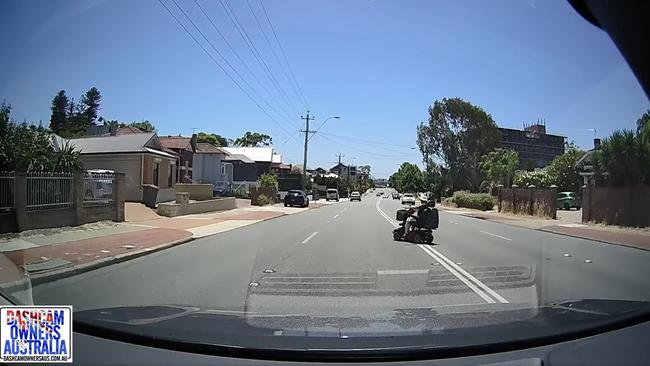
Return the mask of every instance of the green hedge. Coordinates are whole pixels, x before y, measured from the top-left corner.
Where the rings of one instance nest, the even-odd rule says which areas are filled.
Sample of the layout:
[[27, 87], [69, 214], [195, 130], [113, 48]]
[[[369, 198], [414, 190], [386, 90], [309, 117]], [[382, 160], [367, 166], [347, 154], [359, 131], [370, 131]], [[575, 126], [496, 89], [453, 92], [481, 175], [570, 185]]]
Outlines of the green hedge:
[[493, 209], [495, 202], [495, 198], [489, 194], [485, 193], [472, 193], [464, 191], [458, 191], [453, 194], [452, 201], [459, 207], [463, 207], [483, 210], [484, 211]]

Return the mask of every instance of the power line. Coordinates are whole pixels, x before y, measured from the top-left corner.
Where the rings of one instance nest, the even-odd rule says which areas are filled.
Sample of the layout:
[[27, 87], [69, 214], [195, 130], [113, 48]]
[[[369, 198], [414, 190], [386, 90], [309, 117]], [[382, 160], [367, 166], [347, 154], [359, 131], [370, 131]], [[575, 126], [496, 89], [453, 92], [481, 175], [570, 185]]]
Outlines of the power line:
[[158, 1], [179, 25], [190, 37], [201, 49], [221, 70], [260, 110], [283, 130], [288, 135], [292, 138], [294, 137], [254, 99], [226, 70], [209, 52], [196, 38], [174, 14], [161, 0]]
[[179, 5], [176, 0], [171, 0], [175, 5], [196, 30], [211, 47], [221, 58], [232, 70], [246, 86], [248, 86], [254, 94], [266, 104], [272, 110], [279, 115], [281, 115], [275, 108], [257, 93], [253, 87], [249, 84], [247, 80], [242, 77], [241, 75], [219, 51], [209, 39], [205, 35], [200, 29], [188, 15]]
[[241, 62], [244, 67], [248, 72], [258, 83], [271, 99], [275, 103], [278, 105], [281, 110], [285, 113], [289, 120], [291, 120], [295, 117], [290, 114], [291, 113], [286, 110], [282, 104], [278, 102], [250, 68], [247, 64], [235, 50], [227, 39], [223, 34], [218, 28], [210, 16], [206, 12], [197, 0], [194, 0], [194, 2], [201, 11], [218, 34], [238, 60]]
[[284, 48], [282, 48], [282, 43], [280, 43], [280, 39], [278, 38], [278, 34], [276, 33], [268, 13], [266, 11], [266, 7], [264, 7], [264, 3], [260, 0], [260, 4], [261, 6], [267, 21], [273, 32], [273, 36], [275, 37], [275, 41], [278, 42], [278, 47], [280, 48], [280, 52], [284, 58], [284, 62], [286, 62], [294, 82], [295, 82], [303, 102], [309, 110], [309, 104], [305, 95], [302, 91], [302, 89], [298, 83], [298, 79], [296, 79], [296, 73], [295, 75], [292, 69], [286, 54], [284, 52]]
[[308, 109], [307, 105], [302, 99], [296, 88], [293, 84], [291, 79], [287, 73], [274, 48], [257, 16], [254, 11], [250, 3], [250, 0], [246, 0], [247, 5], [266, 42], [271, 50], [273, 55], [281, 70], [288, 82], [294, 92], [298, 98], [304, 105], [305, 109]]
[[242, 38], [243, 38], [247, 46], [253, 55], [260, 64], [273, 85], [279, 93], [281, 97], [293, 112], [299, 115], [300, 113], [296, 108], [289, 100], [286, 94], [282, 89], [277, 80], [266, 63], [263, 59], [243, 26], [240, 22], [227, 0], [219, 0], [222, 7]]
[[414, 147], [410, 145], [396, 144], [384, 142], [373, 140], [362, 139], [348, 136], [337, 135], [335, 134], [323, 132], [319, 132], [319, 134], [323, 135], [327, 135], [331, 137], [341, 138], [343, 139], [359, 141], [364, 142], [370, 144], [400, 147], [409, 148]]
[[338, 145], [371, 156], [379, 157], [392, 158], [402, 157], [407, 156], [413, 154], [408, 153], [393, 155], [384, 154], [363, 150], [349, 145], [343, 144], [332, 139], [324, 135], [320, 136], [331, 142]]
[[278, 44], [279, 48], [289, 70], [292, 76], [296, 86], [299, 92], [303, 102], [308, 109], [308, 103], [294, 73], [281, 44], [272, 23], [264, 6], [262, 0], [259, 0], [261, 7], [262, 8], [268, 23], [274, 35], [275, 39]]

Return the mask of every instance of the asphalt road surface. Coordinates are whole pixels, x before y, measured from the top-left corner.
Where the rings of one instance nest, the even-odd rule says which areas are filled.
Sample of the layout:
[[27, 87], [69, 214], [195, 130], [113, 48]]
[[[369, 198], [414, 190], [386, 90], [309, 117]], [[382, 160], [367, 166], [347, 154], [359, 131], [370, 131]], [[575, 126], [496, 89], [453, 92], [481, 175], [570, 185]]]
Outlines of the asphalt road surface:
[[204, 238], [132, 260], [34, 287], [33, 294], [35, 304], [73, 304], [76, 311], [108, 307], [171, 304], [240, 312], [340, 316], [364, 316], [400, 308], [460, 308], [464, 306], [497, 307], [503, 303], [529, 307], [567, 300], [592, 299], [648, 300], [650, 296], [649, 272], [650, 252], [506, 225], [444, 212], [440, 212], [440, 227], [431, 246], [392, 241], [395, 211], [401, 207], [398, 200], [367, 195], [361, 202], [343, 202], [263, 222]]

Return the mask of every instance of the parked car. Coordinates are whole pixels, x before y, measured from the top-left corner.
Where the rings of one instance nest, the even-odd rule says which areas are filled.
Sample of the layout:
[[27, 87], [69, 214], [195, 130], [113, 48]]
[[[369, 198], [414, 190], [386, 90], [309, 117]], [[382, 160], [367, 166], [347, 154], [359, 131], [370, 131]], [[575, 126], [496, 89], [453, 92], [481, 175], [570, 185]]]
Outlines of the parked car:
[[350, 201], [355, 201], [355, 200], [360, 202], [361, 200], [361, 196], [359, 192], [357, 191], [352, 191], [350, 195]]
[[335, 201], [339, 201], [339, 195], [337, 189], [327, 189], [326, 194], [326, 201], [335, 200]]
[[568, 210], [571, 208], [581, 209], [581, 203], [579, 198], [576, 193], [572, 192], [559, 192], [557, 198], [557, 208], [560, 209]]
[[400, 194], [397, 192], [393, 192], [392, 195], [392, 199], [400, 199]]
[[305, 192], [300, 190], [290, 190], [287, 194], [284, 199], [284, 207], [290, 206], [294, 206], [307, 207], [309, 206], [309, 199]]
[[401, 203], [404, 204], [409, 204], [414, 205], [415, 203], [415, 198], [414, 194], [410, 193], [404, 193], [401, 199]]

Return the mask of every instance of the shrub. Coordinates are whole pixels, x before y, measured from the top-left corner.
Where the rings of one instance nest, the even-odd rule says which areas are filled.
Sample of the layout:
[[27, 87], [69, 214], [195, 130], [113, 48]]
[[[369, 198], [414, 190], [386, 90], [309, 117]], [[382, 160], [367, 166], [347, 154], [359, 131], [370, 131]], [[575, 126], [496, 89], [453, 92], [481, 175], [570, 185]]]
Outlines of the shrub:
[[495, 198], [489, 194], [483, 193], [472, 193], [465, 191], [459, 191], [454, 193], [452, 200], [458, 207], [463, 207], [484, 210], [489, 210], [493, 209], [495, 202]]
[[247, 198], [247, 196], [246, 189], [243, 187], [239, 187], [234, 190], [234, 196], [237, 198]]
[[442, 200], [442, 205], [446, 206], [450, 206], [454, 207], [455, 205], [453, 201], [453, 197], [447, 197], [443, 199]]
[[259, 206], [263, 206], [267, 205], [272, 204], [274, 203], [273, 199], [263, 194], [260, 194], [257, 199], [258, 203]]
[[263, 174], [259, 177], [258, 182], [259, 182], [261, 187], [268, 187], [277, 188], [278, 182], [277, 183], [277, 178], [275, 175], [266, 173], [267, 174]]
[[537, 188], [547, 188], [555, 183], [553, 177], [546, 172], [542, 171], [528, 171], [530, 172], [525, 172], [515, 177], [514, 183], [520, 187], [528, 187], [529, 185], [533, 185]]

